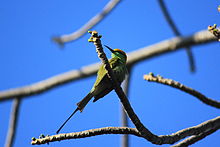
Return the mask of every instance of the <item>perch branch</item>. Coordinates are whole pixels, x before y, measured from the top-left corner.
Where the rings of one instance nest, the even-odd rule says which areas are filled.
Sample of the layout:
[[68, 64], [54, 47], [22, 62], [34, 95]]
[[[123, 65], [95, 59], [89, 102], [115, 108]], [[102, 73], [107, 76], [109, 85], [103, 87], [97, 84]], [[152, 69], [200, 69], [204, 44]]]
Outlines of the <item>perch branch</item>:
[[[20, 97], [27, 98], [27, 96], [29, 96], [39, 94], [56, 87], [70, 82], [72, 81], [81, 79], [95, 74], [99, 68], [99, 64], [97, 62], [96, 64], [92, 64], [85, 67], [83, 67], [79, 70], [73, 70], [47, 79], [33, 84], [18, 88], [10, 89], [11, 90], [0, 91], [0, 101], [12, 99], [15, 97]], [[201, 31], [189, 36], [181, 37], [177, 37], [167, 40], [158, 43], [153, 45], [142, 48], [133, 52], [128, 53], [128, 65], [131, 65], [141, 61], [162, 55], [172, 52], [176, 51], [184, 47], [189, 46], [202, 44], [212, 42], [216, 40], [215, 36], [214, 36], [207, 31]]]
[[[51, 142], [65, 140], [72, 139], [76, 139], [89, 137], [94, 136], [108, 134], [127, 134], [134, 135], [139, 137], [143, 137], [136, 128], [120, 127], [104, 127], [106, 128], [101, 128], [88, 130], [84, 131], [71, 133], [60, 134], [49, 136], [44, 137], [46, 138], [32, 138], [32, 142], [31, 143], [32, 145], [43, 144]], [[194, 135], [198, 136], [202, 134], [216, 129], [216, 130], [220, 128], [220, 116], [215, 118], [204, 122], [196, 126], [195, 126], [178, 131], [169, 135], [161, 135], [157, 137], [164, 141], [160, 143], [162, 144], [172, 144], [186, 137]], [[167, 138], [170, 138], [170, 142], [167, 142]]]
[[[166, 20], [174, 33], [177, 36], [182, 36], [180, 32], [176, 26], [169, 13], [163, 0], [159, 0], [159, 4], [162, 11]], [[189, 60], [190, 68], [191, 72], [194, 72], [195, 70], [195, 63], [194, 59], [193, 54], [190, 47], [186, 47], [185, 50], [186, 48], [186, 52]]]
[[104, 65], [105, 70], [106, 69], [108, 77], [110, 78], [114, 87], [114, 89], [124, 107], [125, 111], [136, 127], [143, 137], [144, 136], [147, 140], [151, 141], [155, 139], [157, 137], [149, 131], [141, 122], [137, 116], [134, 112], [125, 94], [117, 81], [111, 68], [107, 58], [103, 50], [103, 49], [100, 38], [102, 37], [99, 34], [98, 36], [98, 32], [94, 31], [90, 31], [88, 32], [92, 35], [91, 36], [88, 41], [93, 43], [95, 45], [98, 56]]
[[181, 135], [181, 137], [184, 137], [194, 135], [199, 135], [197, 134], [201, 133], [211, 127], [219, 127], [220, 125], [219, 120], [220, 122], [220, 117], [217, 117], [217, 122], [213, 119], [208, 125], [206, 124], [207, 122], [202, 125], [200, 129], [195, 132], [195, 128], [194, 131], [189, 128], [187, 128], [189, 134], [185, 133], [183, 130], [178, 132], [178, 133], [183, 134], [173, 137], [169, 135], [168, 135], [161, 137], [154, 134], [147, 129], [142, 123], [138, 117], [135, 113], [128, 100], [122, 89], [118, 83], [110, 66], [107, 58], [106, 57], [102, 47], [101, 40], [100, 41], [101, 36], [95, 31], [90, 31], [91, 36], [89, 40], [89, 42], [93, 42], [96, 48], [97, 53], [98, 51], [98, 56], [101, 60], [107, 72], [107, 74], [112, 81], [112, 83], [114, 87], [114, 89], [118, 96], [125, 110], [125, 111], [135, 126], [140, 133], [142, 137], [154, 144], [172, 144], [179, 140]]
[[18, 115], [19, 117], [20, 103], [21, 99], [17, 98], [16, 97], [13, 101], [12, 108], [10, 116], [9, 129], [8, 128], [7, 138], [5, 143], [5, 147], [12, 147], [15, 139], [17, 125]]
[[153, 73], [151, 73], [147, 75], [144, 75], [144, 79], [150, 82], [155, 82], [170, 86], [185, 92], [189, 94], [194, 96], [204, 103], [208, 105], [212, 106], [219, 109], [220, 107], [220, 102], [213, 100], [207, 97], [201, 93], [195, 90], [180, 83], [171, 79], [167, 79], [162, 77], [158, 75], [159, 76], [154, 76]]
[[92, 18], [84, 25], [78, 30], [77, 31], [70, 34], [59, 36], [61, 37], [53, 37], [52, 39], [56, 42], [62, 46], [63, 44], [68, 42], [73, 41], [80, 38], [81, 37], [90, 29], [100, 22], [104, 17], [105, 19], [105, 16], [111, 12], [113, 8], [115, 8], [120, 1], [121, 0], [110, 0], [103, 9], [102, 11]]

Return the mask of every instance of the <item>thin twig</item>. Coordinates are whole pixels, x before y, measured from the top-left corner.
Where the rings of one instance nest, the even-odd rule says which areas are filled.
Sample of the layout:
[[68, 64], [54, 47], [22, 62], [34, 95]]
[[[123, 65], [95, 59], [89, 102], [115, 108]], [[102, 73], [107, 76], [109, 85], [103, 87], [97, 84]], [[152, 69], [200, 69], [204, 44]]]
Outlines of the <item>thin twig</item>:
[[171, 79], [167, 79], [162, 77], [158, 75], [159, 76], [155, 76], [153, 75], [155, 74], [151, 73], [147, 75], [144, 75], [144, 79], [150, 82], [155, 82], [170, 86], [185, 92], [189, 94], [194, 96], [204, 103], [208, 105], [212, 106], [219, 109], [220, 107], [220, 102], [217, 101], [209, 98], [204, 95], [201, 93], [195, 90], [180, 83]]
[[[142, 48], [133, 52], [128, 53], [128, 65], [131, 65], [141, 61], [162, 55], [179, 50], [187, 46], [198, 45], [215, 41], [216, 40], [215, 36], [214, 36], [207, 31], [201, 31], [189, 36], [181, 37], [177, 37], [163, 41], [153, 45]], [[93, 75], [96, 73], [99, 67], [99, 63], [95, 63], [97, 64], [93, 64], [83, 67], [79, 70], [73, 70], [47, 79], [36, 83], [19, 88], [10, 89], [10, 90], [1, 91], [0, 94], [0, 101], [13, 99], [14, 97], [18, 97], [29, 98], [26, 96], [30, 96], [42, 93], [52, 89], [58, 86], [77, 80]]]
[[63, 44], [68, 42], [73, 41], [80, 38], [81, 37], [90, 29], [100, 22], [104, 17], [105, 19], [105, 16], [111, 12], [113, 8], [114, 8], [119, 4], [120, 0], [110, 0], [103, 9], [103, 10], [92, 18], [84, 25], [78, 30], [70, 34], [59, 36], [61, 37], [53, 37], [52, 39], [56, 42], [62, 46]]
[[[176, 36], [182, 36], [182, 35], [175, 24], [170, 15], [163, 0], [159, 0], [159, 4], [162, 11], [166, 20]], [[185, 50], [186, 48], [186, 52], [189, 60], [190, 68], [191, 72], [194, 72], [196, 68], [195, 65], [195, 61], [193, 55], [193, 54], [190, 47], [186, 47]]]
[[[34, 138], [33, 136], [31, 144], [34, 145], [38, 144], [43, 144], [51, 142], [65, 140], [72, 139], [76, 139], [89, 137], [107, 134], [127, 134], [134, 135], [139, 137], [143, 137], [140, 133], [136, 128], [120, 127], [103, 127], [105, 128], [92, 129], [84, 131], [71, 133], [60, 134], [49, 136], [44, 137], [46, 138]], [[215, 118], [204, 122], [196, 126], [195, 126], [178, 131], [169, 135], [164, 135], [156, 136], [161, 139], [162, 143], [161, 141], [160, 144], [172, 144], [176, 142], [189, 136], [197, 135], [195, 136], [197, 136], [205, 132], [209, 132], [209, 130], [215, 129], [219, 129], [220, 127], [220, 116]]]
[[18, 115], [19, 117], [20, 103], [21, 99], [17, 98], [16, 97], [13, 101], [13, 103], [10, 116], [9, 128], [8, 129], [7, 138], [5, 143], [5, 147], [12, 147], [15, 139], [17, 125]]
[[[130, 65], [129, 67], [127, 67], [129, 75], [126, 78], [124, 82], [123, 88], [124, 92], [128, 98], [129, 89], [130, 85], [131, 74], [132, 68]], [[122, 123], [121, 121], [123, 127], [128, 127], [128, 118], [124, 109], [122, 105], [120, 105], [121, 109], [121, 119]], [[124, 134], [121, 139], [121, 147], [129, 147], [129, 136], [128, 134]]]
[[173, 146], [171, 147], [185, 147], [193, 144], [203, 139], [209, 135], [215, 132], [220, 128], [218, 127], [219, 128], [211, 129], [210, 130], [205, 132], [198, 135], [192, 136], [184, 140]]

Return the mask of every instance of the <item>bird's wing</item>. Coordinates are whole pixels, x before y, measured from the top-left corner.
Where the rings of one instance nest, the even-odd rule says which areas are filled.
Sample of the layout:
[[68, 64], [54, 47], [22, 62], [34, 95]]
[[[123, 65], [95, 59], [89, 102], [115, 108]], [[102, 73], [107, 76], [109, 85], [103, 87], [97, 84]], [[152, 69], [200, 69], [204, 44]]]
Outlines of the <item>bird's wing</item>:
[[[103, 65], [101, 65], [97, 74], [97, 78], [92, 90], [92, 92], [95, 98], [93, 102], [94, 102], [101, 98], [107, 94], [113, 89], [112, 84], [109, 78], [108, 77], [107, 72]], [[115, 58], [113, 58], [109, 60], [110, 65], [113, 70], [114, 73], [114, 70], [118, 64], [117, 63], [119, 60]]]
[[[105, 74], [107, 73], [106, 69], [105, 69], [103, 64], [102, 64], [98, 71], [97, 76], [97, 77], [94, 87], [95, 87], [100, 83], [104, 76], [108, 76]], [[117, 58], [111, 58], [109, 61], [111, 68], [113, 69], [118, 65], [119, 59]]]

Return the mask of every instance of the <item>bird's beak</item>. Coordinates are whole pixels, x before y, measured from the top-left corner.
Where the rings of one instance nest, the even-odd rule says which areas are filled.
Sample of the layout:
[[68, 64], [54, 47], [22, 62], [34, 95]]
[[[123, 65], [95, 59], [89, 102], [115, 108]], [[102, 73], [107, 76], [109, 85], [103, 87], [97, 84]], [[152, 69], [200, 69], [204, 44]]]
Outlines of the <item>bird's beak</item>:
[[104, 45], [105, 47], [109, 49], [113, 54], [115, 51], [106, 45]]

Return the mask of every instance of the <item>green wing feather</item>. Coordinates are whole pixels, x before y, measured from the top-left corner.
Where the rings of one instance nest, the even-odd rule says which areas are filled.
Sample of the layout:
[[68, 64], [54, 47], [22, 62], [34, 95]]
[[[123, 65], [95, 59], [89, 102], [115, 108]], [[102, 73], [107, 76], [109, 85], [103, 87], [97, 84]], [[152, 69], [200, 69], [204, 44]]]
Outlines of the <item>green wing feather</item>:
[[[101, 66], [98, 71], [97, 76], [96, 82], [95, 82], [91, 91], [92, 93], [95, 89], [95, 95], [99, 94], [99, 92], [101, 92], [105, 89], [109, 89], [111, 86], [111, 82], [108, 78], [107, 76], [107, 72], [105, 68], [104, 69], [104, 65], [101, 65]], [[111, 58], [109, 61], [111, 68], [112, 68], [117, 80], [118, 80], [119, 84], [120, 83], [124, 80], [125, 76], [126, 73], [127, 75], [127, 71], [126, 66], [125, 64], [121, 62], [119, 58]]]
[[[93, 87], [96, 87], [107, 73], [106, 69], [105, 69], [103, 64], [102, 64], [98, 71], [97, 76], [97, 77], [96, 81]], [[117, 61], [118, 63], [120, 59], [118, 58], [111, 58], [109, 61], [111, 68], [114, 69], [117, 65]]]

